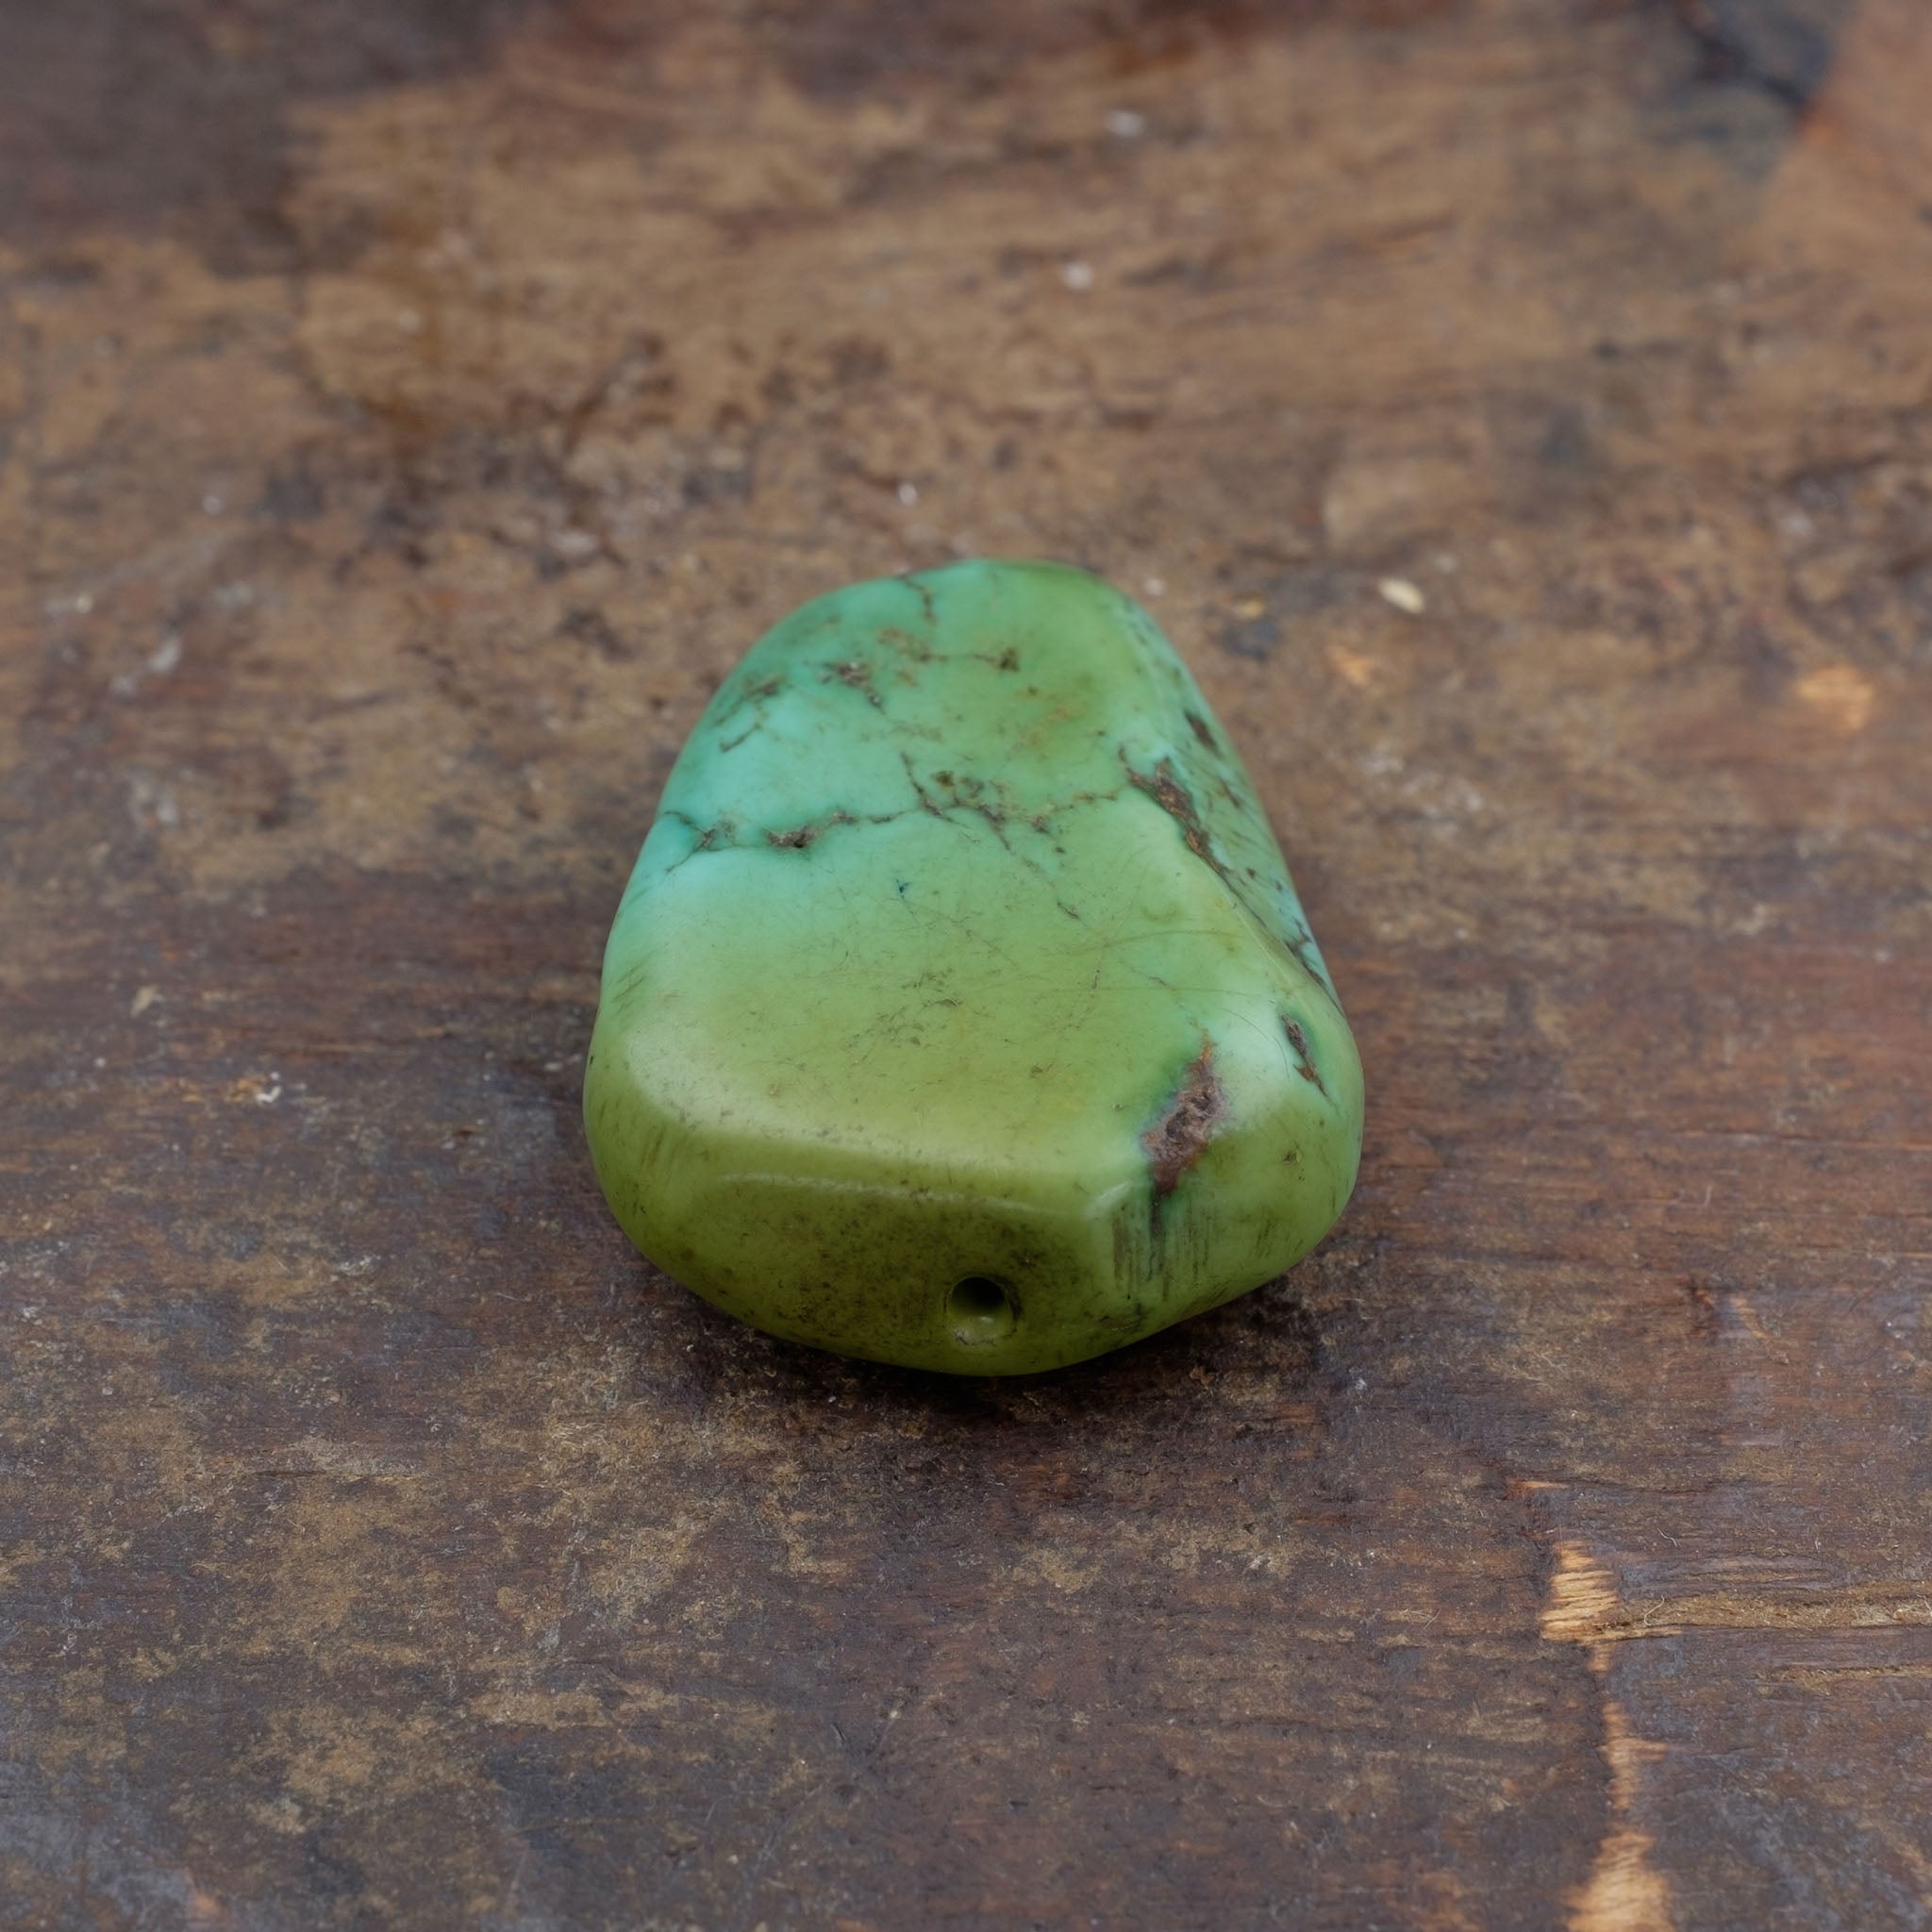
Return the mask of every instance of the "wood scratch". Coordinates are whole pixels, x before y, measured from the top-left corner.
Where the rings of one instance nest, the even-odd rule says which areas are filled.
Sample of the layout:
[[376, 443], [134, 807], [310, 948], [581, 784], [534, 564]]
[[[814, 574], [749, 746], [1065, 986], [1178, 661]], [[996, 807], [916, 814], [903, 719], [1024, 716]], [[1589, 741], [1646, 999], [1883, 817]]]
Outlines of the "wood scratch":
[[1582, 1642], [1591, 1673], [1598, 1682], [1603, 1714], [1601, 1752], [1609, 1773], [1609, 1820], [1587, 1882], [1570, 1900], [1568, 1932], [1674, 1932], [1669, 1881], [1651, 1860], [1656, 1841], [1634, 1822], [1642, 1767], [1665, 1756], [1669, 1747], [1636, 1736], [1622, 1703], [1608, 1691], [1607, 1681], [1612, 1652], [1600, 1633], [1617, 1624], [1624, 1611], [1613, 1575], [1580, 1542], [1564, 1539], [1556, 1544], [1556, 1563], [1539, 1626], [1546, 1641]]
[[1836, 1632], [1932, 1625], [1932, 1596], [1922, 1582], [1878, 1580], [1847, 1587], [1770, 1591], [1719, 1590], [1651, 1598], [1623, 1599], [1607, 1572], [1575, 1543], [1558, 1544], [1558, 1565], [1539, 1624], [1547, 1640], [1598, 1646], [1649, 1638], [1673, 1637], [1690, 1629]]

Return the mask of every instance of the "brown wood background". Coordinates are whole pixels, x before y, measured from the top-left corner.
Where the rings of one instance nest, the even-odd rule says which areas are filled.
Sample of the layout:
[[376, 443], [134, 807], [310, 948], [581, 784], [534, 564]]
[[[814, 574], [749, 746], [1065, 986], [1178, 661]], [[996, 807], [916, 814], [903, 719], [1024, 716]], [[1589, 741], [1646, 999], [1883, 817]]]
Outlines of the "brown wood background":
[[[1916, 0], [5, 0], [0, 59], [0, 1923], [18, 1927], [963, 1928], [1890, 1928], [1932, 1925], [1932, 10]], [[729, 1325], [633, 1257], [595, 1195], [576, 1111], [603, 934], [666, 767], [720, 676], [770, 620], [840, 581], [974, 551], [1076, 558], [1146, 597], [1254, 765], [1358, 1030], [1372, 1099], [1361, 1190], [1336, 1236], [1283, 1283], [1120, 1357], [1024, 1385], [952, 1384], [808, 1356]]]

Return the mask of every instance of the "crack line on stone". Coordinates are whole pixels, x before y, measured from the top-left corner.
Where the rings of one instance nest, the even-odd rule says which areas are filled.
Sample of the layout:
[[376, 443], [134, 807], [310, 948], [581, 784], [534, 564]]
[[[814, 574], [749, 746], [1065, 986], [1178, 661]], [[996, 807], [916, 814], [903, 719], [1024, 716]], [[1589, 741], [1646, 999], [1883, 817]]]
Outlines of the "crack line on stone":
[[[1187, 848], [1217, 875], [1237, 905], [1250, 913], [1274, 941], [1284, 948], [1339, 1009], [1324, 973], [1305, 953], [1304, 948], [1312, 945], [1312, 937], [1304, 922], [1280, 914], [1283, 927], [1292, 926], [1292, 932], [1277, 929], [1269, 918], [1254, 907], [1238, 880], [1214, 847], [1193, 798], [1176, 773], [1172, 757], [1162, 758], [1149, 774], [1136, 770], [1125, 745], [1120, 745], [1117, 752], [1130, 784], [1146, 795], [1177, 824]], [[1230, 791], [1229, 795], [1238, 808], [1248, 809]]]
[[1325, 1099], [1330, 1098], [1324, 1082], [1313, 1061], [1306, 1030], [1289, 1015], [1282, 1015], [1282, 1025], [1295, 1060], [1297, 1071], [1316, 1087]]
[[[959, 796], [960, 786], [954, 784], [952, 803], [941, 804], [920, 779], [907, 753], [899, 754], [918, 804], [894, 811], [858, 816], [842, 808], [792, 826], [764, 828], [758, 836], [768, 849], [806, 851], [829, 830], [846, 826], [884, 825], [922, 811], [961, 830], [971, 830], [957, 815], [981, 820], [1006, 852], [1050, 881], [1054, 877], [1037, 858], [1014, 846], [1006, 830], [1013, 816], [989, 801]], [[724, 816], [706, 826], [678, 808], [663, 808], [659, 816], [675, 819], [699, 836], [693, 847], [663, 869], [663, 877], [703, 853], [757, 848], [753, 840], [740, 840], [738, 823]], [[1081, 791], [1023, 821], [1042, 838], [1051, 838], [1053, 818], [1081, 806], [1114, 802], [1121, 794]], [[1081, 915], [1064, 906], [1060, 908], [1077, 920]]]

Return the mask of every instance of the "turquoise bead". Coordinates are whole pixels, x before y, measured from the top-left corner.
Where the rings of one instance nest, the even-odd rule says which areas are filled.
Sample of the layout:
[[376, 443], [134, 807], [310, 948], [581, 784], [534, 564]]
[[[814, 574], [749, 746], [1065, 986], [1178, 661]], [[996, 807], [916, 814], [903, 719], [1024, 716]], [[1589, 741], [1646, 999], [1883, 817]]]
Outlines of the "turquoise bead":
[[584, 1096], [589, 1141], [615, 1216], [651, 1259], [710, 1301], [772, 1333], [843, 1354], [968, 1374], [1046, 1370], [1120, 1346], [1272, 1279], [1319, 1241], [1349, 1198], [1359, 1156], [1363, 1094], [1356, 1046], [1250, 778], [1193, 680], [1144, 609], [1085, 572], [1041, 563], [974, 562], [849, 587], [796, 610], [758, 643], [714, 697], [675, 764], [610, 933]]

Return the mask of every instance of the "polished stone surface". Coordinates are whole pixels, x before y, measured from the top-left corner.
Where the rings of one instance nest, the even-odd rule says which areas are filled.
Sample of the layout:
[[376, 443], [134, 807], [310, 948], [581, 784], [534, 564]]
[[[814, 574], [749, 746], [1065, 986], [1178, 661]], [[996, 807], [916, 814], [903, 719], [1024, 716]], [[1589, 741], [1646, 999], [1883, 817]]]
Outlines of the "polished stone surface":
[[1058, 565], [974, 562], [854, 586], [802, 608], [761, 641], [717, 693], [675, 766], [610, 935], [584, 1099], [597, 1172], [618, 1219], [655, 1262], [717, 1304], [772, 1332], [848, 1354], [976, 1374], [1041, 1370], [1108, 1350], [1259, 1285], [1299, 1259], [1332, 1224], [1354, 1185], [1363, 1116], [1356, 1047], [1249, 777], [1189, 674], [1145, 611], [1094, 577]]

